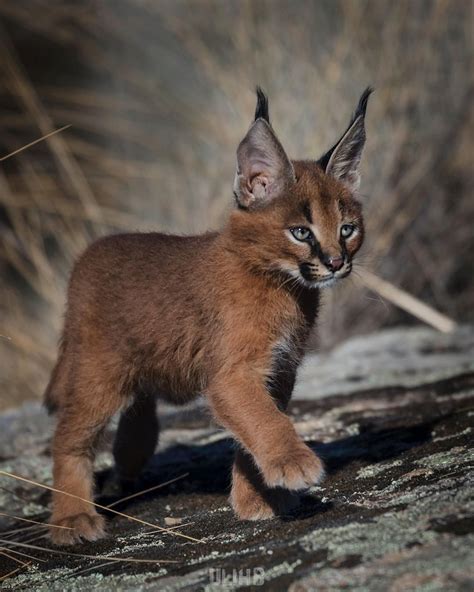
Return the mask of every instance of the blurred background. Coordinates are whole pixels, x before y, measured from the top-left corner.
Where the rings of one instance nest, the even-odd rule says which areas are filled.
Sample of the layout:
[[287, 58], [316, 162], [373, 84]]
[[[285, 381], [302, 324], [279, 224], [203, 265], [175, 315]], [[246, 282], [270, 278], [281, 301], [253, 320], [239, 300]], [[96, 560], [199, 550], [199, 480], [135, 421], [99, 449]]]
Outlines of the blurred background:
[[[64, 309], [66, 281], [75, 257], [94, 239], [105, 234], [131, 230], [159, 230], [190, 234], [221, 226], [231, 207], [236, 146], [247, 130], [255, 106], [254, 86], [259, 83], [269, 94], [273, 125], [291, 157], [319, 157], [342, 133], [363, 89], [369, 84], [377, 88], [369, 104], [362, 184], [368, 238], [358, 263], [460, 322], [473, 321], [473, 172], [472, 1], [464, 0], [117, 0], [20, 0], [0, 3], [0, 157], [66, 124], [72, 127], [0, 163], [0, 408], [40, 398], [54, 360]], [[356, 274], [325, 295], [315, 348], [327, 349], [350, 336], [416, 320], [367, 290]]]

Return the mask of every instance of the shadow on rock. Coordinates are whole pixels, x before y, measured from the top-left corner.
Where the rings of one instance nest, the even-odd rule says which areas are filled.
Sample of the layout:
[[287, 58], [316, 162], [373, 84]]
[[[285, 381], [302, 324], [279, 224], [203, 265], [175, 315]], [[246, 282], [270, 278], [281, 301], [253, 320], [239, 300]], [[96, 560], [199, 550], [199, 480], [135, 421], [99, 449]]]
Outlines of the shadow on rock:
[[[136, 503], [172, 494], [188, 494], [192, 493], [229, 495], [231, 483], [231, 470], [235, 446], [232, 439], [226, 438], [219, 441], [201, 445], [175, 445], [154, 456], [143, 475], [133, 486], [117, 483], [113, 469], [104, 471], [97, 475], [98, 487], [102, 494], [100, 503], [107, 505], [123, 497], [149, 488], [187, 473], [186, 477], [147, 494], [143, 495], [117, 506], [120, 510]], [[406, 451], [424, 444], [430, 440], [436, 420], [407, 427], [402, 427], [379, 429], [367, 425], [359, 434], [328, 443], [311, 441], [307, 444], [323, 459], [329, 475], [338, 475], [347, 466], [356, 461], [368, 464], [372, 464], [395, 458]], [[297, 513], [299, 518], [302, 511], [305, 516], [327, 510], [327, 504], [321, 504], [312, 496], [303, 496], [301, 509]], [[308, 508], [310, 500], [312, 509]]]
[[308, 443], [317, 454], [324, 460], [327, 472], [331, 474], [339, 472], [347, 465], [354, 461], [360, 461], [371, 464], [395, 458], [404, 452], [428, 442], [431, 438], [432, 430], [438, 421], [431, 421], [407, 427], [377, 429], [370, 426], [364, 428], [359, 434], [325, 444], [316, 442]]

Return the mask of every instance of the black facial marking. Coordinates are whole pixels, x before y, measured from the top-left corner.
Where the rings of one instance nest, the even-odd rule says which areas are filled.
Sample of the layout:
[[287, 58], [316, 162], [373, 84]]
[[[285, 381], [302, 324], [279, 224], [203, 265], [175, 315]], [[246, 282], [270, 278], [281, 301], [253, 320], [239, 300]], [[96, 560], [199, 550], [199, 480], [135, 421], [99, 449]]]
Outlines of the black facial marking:
[[348, 260], [348, 256], [345, 239], [341, 236], [340, 235], [339, 242], [339, 243], [341, 247], [341, 254], [344, 260]]
[[303, 278], [308, 281], [313, 281], [314, 277], [312, 273], [312, 267], [309, 263], [304, 262], [299, 265], [300, 272]]
[[311, 255], [313, 258], [318, 257], [321, 261], [323, 257], [323, 253], [321, 247], [319, 243], [315, 238], [313, 242], [311, 245]]
[[303, 214], [307, 220], [309, 224], [313, 224], [312, 216], [311, 214], [311, 210], [309, 202], [305, 201], [303, 204]]

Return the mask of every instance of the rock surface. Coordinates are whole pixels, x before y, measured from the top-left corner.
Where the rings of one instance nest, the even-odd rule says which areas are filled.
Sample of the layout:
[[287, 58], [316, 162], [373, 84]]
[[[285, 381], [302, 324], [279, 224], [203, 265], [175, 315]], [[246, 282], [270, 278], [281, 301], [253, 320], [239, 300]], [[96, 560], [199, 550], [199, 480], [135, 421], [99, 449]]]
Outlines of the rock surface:
[[[232, 447], [228, 434], [216, 428], [202, 406], [179, 411], [163, 406], [161, 417], [164, 429], [159, 450], [137, 486], [138, 491], [183, 475], [188, 475], [160, 489], [114, 506], [117, 510], [201, 540], [193, 542], [117, 516], [109, 517], [107, 540], [66, 549], [67, 555], [60, 555], [51, 547], [42, 527], [0, 516], [0, 545], [35, 557], [16, 556], [31, 565], [25, 567], [0, 553], [0, 576], [21, 568], [1, 582], [5, 590], [61, 591], [66, 590], [214, 590], [247, 588], [301, 591], [373, 590], [378, 591], [442, 591], [474, 589], [474, 437], [474, 327], [462, 327], [449, 337], [427, 329], [399, 329], [349, 341], [331, 354], [309, 356], [301, 372], [291, 411], [299, 432], [325, 460], [329, 476], [321, 486], [311, 488], [291, 517], [260, 523], [237, 522], [227, 503]], [[0, 416], [0, 469], [51, 485], [51, 465], [48, 450], [52, 423], [40, 407], [28, 405]], [[4, 513], [45, 522], [48, 518], [49, 492], [0, 474], [0, 506]], [[103, 505], [114, 501], [103, 493], [110, 489], [111, 459], [107, 449], [98, 458], [98, 481]], [[126, 563], [107, 560], [107, 556], [175, 561], [171, 563]], [[20, 547], [19, 543], [34, 545], [43, 549]]]

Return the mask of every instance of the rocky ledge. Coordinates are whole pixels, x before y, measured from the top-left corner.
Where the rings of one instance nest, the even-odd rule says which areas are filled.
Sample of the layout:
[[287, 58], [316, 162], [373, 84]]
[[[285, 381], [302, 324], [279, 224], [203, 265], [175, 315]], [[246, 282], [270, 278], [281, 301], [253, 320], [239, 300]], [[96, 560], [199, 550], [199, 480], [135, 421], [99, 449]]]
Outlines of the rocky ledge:
[[[348, 342], [327, 356], [311, 355], [302, 370], [291, 411], [300, 434], [324, 458], [329, 473], [324, 483], [304, 494], [300, 508], [284, 519], [255, 523], [236, 521], [227, 503], [232, 447], [228, 434], [214, 426], [202, 406], [183, 410], [163, 409], [162, 422], [164, 429], [159, 450], [137, 486], [137, 491], [174, 479], [179, 480], [114, 506], [116, 510], [172, 530], [167, 534], [117, 515], [110, 515], [107, 540], [66, 549], [51, 548], [43, 527], [0, 516], [0, 577], [19, 568], [0, 583], [5, 590], [61, 591], [66, 590], [214, 590], [246, 588], [321, 592], [343, 590], [442, 591], [474, 589], [474, 496], [473, 492], [474, 328], [464, 326], [448, 337], [427, 329], [392, 330]], [[39, 405], [30, 405], [0, 415], [0, 469], [46, 484], [51, 484], [50, 441], [51, 423]], [[42, 522], [48, 520], [49, 491], [0, 475], [0, 506], [4, 513]], [[98, 460], [99, 502], [106, 505], [115, 500], [105, 496], [111, 473], [111, 454], [105, 449]], [[144, 562], [111, 561], [108, 556], [148, 560]], [[196, 542], [178, 536], [178, 532], [200, 540]]]

